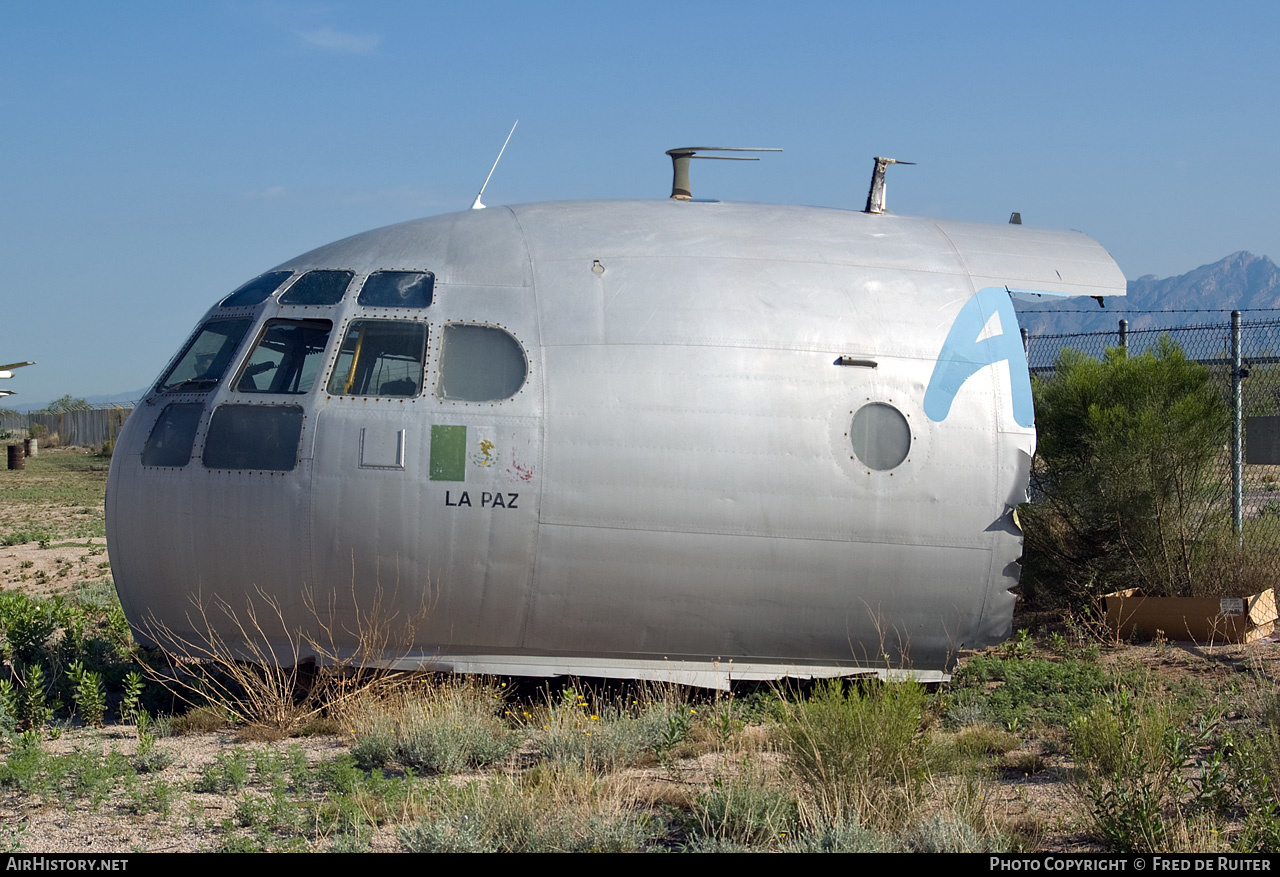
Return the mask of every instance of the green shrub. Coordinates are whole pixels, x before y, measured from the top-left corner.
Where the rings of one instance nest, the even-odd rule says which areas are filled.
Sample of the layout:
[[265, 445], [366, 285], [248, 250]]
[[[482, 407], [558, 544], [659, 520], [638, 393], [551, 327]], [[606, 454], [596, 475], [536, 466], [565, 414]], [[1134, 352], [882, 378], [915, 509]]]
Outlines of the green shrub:
[[693, 809], [697, 833], [705, 837], [748, 847], [774, 847], [784, 842], [795, 833], [799, 820], [797, 800], [768, 782], [756, 769], [749, 765], [740, 774], [727, 778], [717, 778], [709, 789], [696, 798]]
[[819, 683], [809, 698], [785, 702], [781, 731], [788, 762], [799, 781], [808, 789], [824, 824], [860, 824], [884, 831], [896, 831], [907, 822], [927, 770], [924, 745], [919, 735], [927, 696], [922, 686], [912, 682], [884, 683], [873, 680], [859, 685], [836, 679]]
[[1091, 707], [1098, 698], [1114, 684], [1110, 676], [1096, 663], [1072, 659], [1053, 661], [1041, 658], [1014, 659], [979, 653], [955, 674], [947, 712], [963, 715], [980, 714], [1009, 729], [1033, 721], [1051, 725], [1064, 725], [1073, 716]]
[[79, 747], [69, 753], [57, 755], [43, 751], [37, 732], [28, 732], [22, 735], [4, 763], [0, 767], [0, 788], [8, 787], [54, 800], [69, 807], [85, 799], [93, 807], [99, 806], [116, 791], [122, 783], [135, 776], [127, 758], [114, 748], [104, 754], [100, 748]]
[[581, 693], [572, 687], [561, 691], [559, 700], [548, 708], [537, 743], [543, 757], [553, 763], [581, 767], [597, 773], [606, 773], [653, 758], [663, 759], [688, 738], [692, 730], [696, 710], [668, 692], [644, 691], [629, 700], [617, 699], [613, 702], [602, 702], [591, 692]]
[[85, 724], [98, 726], [102, 724], [106, 711], [106, 692], [103, 686], [101, 674], [86, 670], [82, 662], [77, 660], [68, 668], [68, 677], [73, 687], [73, 698], [76, 711]]
[[393, 761], [413, 770], [447, 773], [484, 767], [508, 756], [519, 742], [517, 735], [508, 728], [499, 715], [504, 703], [497, 687], [467, 680], [452, 679], [447, 681], [399, 692], [375, 702], [374, 706], [356, 718], [354, 757], [362, 769], [372, 769]]
[[47, 780], [44, 769], [47, 756], [41, 746], [39, 733], [28, 731], [18, 736], [15, 746], [10, 750], [6, 759], [0, 766], [0, 788], [11, 788], [26, 792], [38, 792], [44, 788]]
[[18, 715], [18, 691], [9, 679], [0, 679], [0, 742], [6, 739], [17, 731]]
[[61, 602], [53, 600], [38, 600], [18, 592], [2, 592], [0, 596], [0, 658], [10, 663], [33, 664], [48, 661], [47, 645], [59, 625]]
[[811, 826], [808, 830], [789, 836], [779, 849], [785, 852], [812, 853], [882, 853], [903, 852], [906, 848], [901, 841], [890, 835], [870, 829], [855, 823], [834, 824], [822, 824]]
[[938, 813], [912, 825], [906, 836], [906, 844], [912, 851], [927, 853], [976, 853], [997, 851], [992, 848], [991, 842], [966, 821], [950, 815]]
[[1034, 382], [1038, 444], [1032, 482], [1039, 499], [1019, 510], [1027, 541], [1023, 581], [1028, 598], [1046, 605], [1082, 604], [1107, 591], [1140, 586], [1153, 595], [1191, 595], [1222, 580], [1221, 570], [1202, 556], [1201, 546], [1227, 525], [1225, 461], [1222, 454], [1230, 424], [1226, 403], [1211, 383], [1209, 369], [1188, 360], [1177, 346], [1165, 336], [1154, 349], [1134, 356], [1114, 347], [1099, 362], [1078, 351], [1063, 349], [1052, 377]]
[[238, 792], [246, 788], [250, 780], [249, 761], [244, 749], [234, 749], [229, 752], [218, 753], [214, 762], [205, 766], [193, 786], [196, 792], [220, 794], [231, 792]]
[[[1209, 759], [1212, 769], [1201, 771], [1199, 798], [1225, 815], [1237, 818], [1243, 816], [1244, 825], [1236, 840], [1236, 848], [1243, 852], [1280, 853], [1280, 729], [1279, 718], [1280, 698], [1273, 691], [1268, 696], [1257, 725], [1229, 737], [1224, 746]], [[1274, 683], [1262, 678], [1261, 683], [1269, 687]]]
[[412, 852], [634, 852], [649, 846], [665, 829], [663, 822], [634, 811], [617, 786], [591, 773], [573, 768], [557, 769], [536, 766], [521, 777], [496, 777], [484, 782], [473, 782], [459, 789], [442, 790], [424, 805], [430, 811], [415, 823], [398, 829], [401, 843]]
[[59, 704], [49, 699], [44, 671], [40, 663], [24, 668], [20, 665], [16, 670], [19, 691], [16, 700], [16, 710], [17, 728], [22, 731], [40, 731], [51, 719]]
[[1123, 852], [1155, 852], [1169, 847], [1171, 827], [1183, 817], [1182, 802], [1187, 786], [1183, 771], [1192, 763], [1195, 752], [1207, 739], [1213, 721], [1206, 721], [1196, 730], [1186, 732], [1172, 712], [1167, 698], [1157, 698], [1120, 687], [1069, 724], [1072, 752], [1079, 769], [1076, 783], [1088, 806], [1096, 834], [1112, 849]]

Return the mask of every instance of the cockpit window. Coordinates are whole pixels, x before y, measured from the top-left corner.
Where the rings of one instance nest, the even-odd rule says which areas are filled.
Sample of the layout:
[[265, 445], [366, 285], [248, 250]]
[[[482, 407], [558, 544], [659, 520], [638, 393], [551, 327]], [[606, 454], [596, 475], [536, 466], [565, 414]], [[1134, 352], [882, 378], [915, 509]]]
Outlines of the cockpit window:
[[527, 361], [522, 347], [512, 335], [498, 327], [464, 324], [447, 324], [444, 328], [437, 396], [450, 401], [485, 402], [504, 400], [513, 396], [521, 389], [527, 376]]
[[211, 417], [203, 452], [203, 466], [214, 469], [288, 471], [295, 469], [304, 417], [303, 409], [296, 405], [267, 405], [225, 404], [216, 408]]
[[328, 385], [330, 394], [398, 397], [415, 396], [422, 390], [427, 333], [427, 323], [386, 320], [355, 320], [348, 328], [338, 355], [337, 363]]
[[151, 432], [142, 453], [141, 460], [143, 466], [154, 467], [185, 467], [190, 460], [194, 439], [204, 407], [203, 403], [166, 404]]
[[312, 388], [323, 364], [323, 355], [332, 326], [331, 322], [324, 320], [272, 320], [267, 323], [257, 344], [241, 372], [236, 387], [237, 391], [247, 393], [304, 394]]
[[300, 278], [281, 296], [280, 303], [284, 305], [333, 305], [341, 301], [354, 275], [352, 271], [318, 270], [306, 273]]
[[252, 322], [251, 318], [245, 318], [212, 320], [202, 325], [184, 350], [177, 362], [161, 380], [158, 385], [158, 392], [204, 392], [215, 386], [221, 379], [229, 366], [240, 343]]
[[292, 275], [292, 271], [272, 271], [264, 274], [247, 282], [220, 302], [220, 307], [237, 307], [254, 306], [265, 300], [271, 295]]
[[358, 303], [364, 307], [425, 308], [431, 304], [433, 295], [434, 275], [428, 272], [380, 271], [372, 274], [366, 279], [358, 298]]

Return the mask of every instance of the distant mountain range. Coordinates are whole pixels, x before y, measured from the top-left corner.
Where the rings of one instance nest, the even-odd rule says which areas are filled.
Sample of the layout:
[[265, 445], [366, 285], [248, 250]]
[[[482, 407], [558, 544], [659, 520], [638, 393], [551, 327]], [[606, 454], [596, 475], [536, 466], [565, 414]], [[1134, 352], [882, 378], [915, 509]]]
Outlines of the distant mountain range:
[[1181, 275], [1162, 279], [1149, 274], [1127, 283], [1127, 295], [1123, 298], [1105, 298], [1103, 308], [1093, 299], [1015, 301], [1020, 323], [1033, 336], [1103, 331], [1115, 332], [1120, 319], [1127, 319], [1131, 330], [1177, 327], [1229, 321], [1229, 313], [1198, 313], [1194, 311], [1228, 312], [1234, 309], [1244, 311], [1243, 320], [1280, 318], [1280, 311], [1250, 315], [1247, 311], [1280, 308], [1280, 268], [1267, 257], [1241, 251]]

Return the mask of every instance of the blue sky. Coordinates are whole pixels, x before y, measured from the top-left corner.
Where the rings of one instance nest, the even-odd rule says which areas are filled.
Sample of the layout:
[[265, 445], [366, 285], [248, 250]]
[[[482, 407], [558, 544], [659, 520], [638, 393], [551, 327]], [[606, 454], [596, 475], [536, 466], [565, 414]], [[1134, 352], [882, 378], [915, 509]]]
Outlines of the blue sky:
[[693, 168], [699, 197], [861, 208], [874, 154], [919, 162], [890, 172], [889, 206], [898, 213], [1001, 222], [1018, 209], [1027, 224], [1083, 229], [1109, 249], [1128, 277], [1178, 274], [1241, 249], [1280, 258], [1279, 164], [1280, 5], [1260, 3], [808, 3], [562, 3], [294, 2], [290, 0], [34, 4], [0, 3], [0, 361], [38, 360], [3, 386], [20, 392], [9, 404], [127, 391], [150, 383], [210, 303], [243, 281], [298, 253], [363, 229], [468, 207], [513, 120], [521, 123], [484, 197], [488, 205], [580, 198], [662, 198], [670, 191], [668, 148], [693, 144], [780, 146], [786, 151], [753, 164], [702, 162]]

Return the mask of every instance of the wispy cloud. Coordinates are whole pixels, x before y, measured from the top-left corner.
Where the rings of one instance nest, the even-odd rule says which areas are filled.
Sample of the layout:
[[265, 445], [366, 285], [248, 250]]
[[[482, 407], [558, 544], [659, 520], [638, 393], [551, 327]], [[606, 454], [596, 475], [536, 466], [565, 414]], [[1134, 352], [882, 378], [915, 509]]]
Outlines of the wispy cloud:
[[243, 193], [241, 197], [247, 200], [269, 200], [278, 198], [284, 195], [286, 191], [284, 186], [275, 185], [261, 190], [255, 190]]
[[316, 29], [296, 31], [297, 35], [308, 44], [323, 50], [347, 54], [366, 54], [375, 50], [379, 44], [381, 39], [378, 35], [343, 32], [329, 26], [325, 26]]

